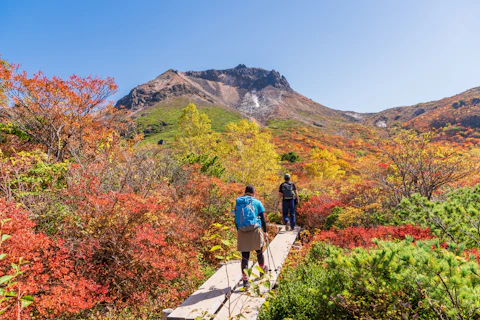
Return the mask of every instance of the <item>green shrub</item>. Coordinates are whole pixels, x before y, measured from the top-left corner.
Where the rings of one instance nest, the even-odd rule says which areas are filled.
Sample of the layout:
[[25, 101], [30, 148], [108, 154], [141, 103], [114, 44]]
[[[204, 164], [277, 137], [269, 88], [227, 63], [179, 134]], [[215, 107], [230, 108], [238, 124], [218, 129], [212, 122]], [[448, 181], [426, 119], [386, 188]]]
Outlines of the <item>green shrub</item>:
[[466, 101], [465, 100], [461, 100], [458, 102], [456, 102], [452, 104], [452, 106], [454, 109], [458, 109], [459, 108], [466, 105]]
[[280, 212], [276, 211], [277, 212], [272, 212], [267, 215], [268, 221], [268, 222], [273, 223], [280, 224], [284, 223], [282, 221], [282, 216]]
[[479, 227], [480, 215], [480, 184], [473, 188], [467, 188], [459, 189], [449, 195], [445, 201], [441, 202], [430, 201], [419, 195], [415, 195], [410, 199], [404, 198], [395, 213], [403, 222], [418, 224], [424, 227], [429, 227], [432, 233], [442, 241], [451, 241], [459, 244], [462, 243], [468, 248], [480, 247], [480, 231]]
[[278, 292], [270, 299], [268, 304], [261, 312], [260, 319], [283, 319], [289, 317], [297, 319], [477, 319], [480, 315], [480, 288], [479, 267], [477, 262], [464, 257], [462, 247], [451, 245], [445, 249], [441, 247], [438, 240], [412, 243], [412, 238], [399, 242], [378, 242], [375, 249], [367, 249], [359, 248], [349, 253], [338, 248], [321, 243], [314, 244], [305, 259], [304, 263], [295, 268], [287, 269], [279, 285]]
[[292, 163], [296, 162], [300, 160], [300, 156], [294, 152], [288, 152], [290, 153], [285, 153], [281, 155], [281, 161], [288, 161]]
[[219, 162], [219, 158], [217, 155], [213, 156], [210, 156], [206, 154], [197, 155], [192, 153], [184, 157], [183, 161], [190, 164], [197, 163], [201, 165], [201, 172], [213, 177], [221, 178], [221, 177], [225, 171], [225, 167]]
[[30, 140], [30, 137], [23, 131], [15, 126], [11, 123], [0, 123], [0, 132], [4, 133], [5, 134], [11, 134], [16, 136], [22, 140], [26, 140], [24, 141]]
[[[290, 318], [299, 320], [320, 319], [344, 319], [345, 313], [330, 300], [330, 296], [334, 296], [338, 292], [342, 292], [345, 288], [343, 285], [342, 275], [337, 272], [329, 273], [322, 264], [311, 261], [309, 261], [295, 269], [289, 267], [282, 272], [282, 279], [279, 284], [278, 291], [268, 302], [267, 307], [263, 308], [258, 319], [281, 319]], [[329, 254], [335, 254], [339, 252], [334, 246], [328, 246], [327, 247], [317, 248], [317, 254], [323, 257]], [[324, 251], [330, 252], [325, 254]]]

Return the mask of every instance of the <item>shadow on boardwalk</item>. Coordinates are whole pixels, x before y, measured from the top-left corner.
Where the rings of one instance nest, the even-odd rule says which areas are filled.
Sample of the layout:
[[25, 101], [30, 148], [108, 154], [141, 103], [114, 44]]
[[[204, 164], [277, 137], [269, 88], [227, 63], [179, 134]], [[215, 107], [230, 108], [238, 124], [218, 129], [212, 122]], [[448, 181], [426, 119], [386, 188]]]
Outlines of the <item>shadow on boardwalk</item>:
[[[267, 277], [265, 281], [270, 282], [265, 286], [258, 286], [259, 295], [250, 294], [242, 289], [239, 283], [242, 277], [240, 266], [240, 261], [231, 261], [224, 265], [211, 277], [194, 293], [169, 315], [164, 314], [164, 319], [173, 320], [180, 320], [200, 318], [228, 319], [241, 317], [243, 319], [256, 319], [259, 311], [265, 300], [265, 296], [272, 289], [276, 282], [282, 266], [290, 250], [298, 235], [300, 230], [297, 226], [295, 230], [287, 231], [281, 230], [270, 243], [266, 250], [266, 262], [272, 264], [268, 266], [273, 269]], [[250, 281], [256, 281], [260, 276], [255, 263]], [[229, 291], [231, 294], [227, 301]]]

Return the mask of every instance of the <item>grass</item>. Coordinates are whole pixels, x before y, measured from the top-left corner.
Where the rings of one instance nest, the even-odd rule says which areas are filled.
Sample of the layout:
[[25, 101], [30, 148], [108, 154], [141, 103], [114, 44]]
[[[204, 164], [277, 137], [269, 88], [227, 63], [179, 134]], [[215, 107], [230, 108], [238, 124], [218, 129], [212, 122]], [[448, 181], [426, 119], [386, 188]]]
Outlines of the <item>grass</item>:
[[[142, 143], [156, 143], [160, 140], [163, 140], [168, 143], [173, 143], [175, 135], [179, 134], [178, 120], [182, 112], [182, 109], [188, 104], [188, 100], [184, 99], [178, 99], [168, 104], [159, 104], [149, 109], [147, 113], [136, 119], [139, 131], [140, 132], [149, 127], [154, 129], [152, 133], [147, 135]], [[241, 115], [236, 113], [231, 112], [220, 107], [208, 105], [196, 105], [199, 111], [206, 114], [211, 121], [212, 129], [219, 132], [223, 132], [225, 129], [225, 125], [230, 122], [236, 122], [242, 119]], [[168, 124], [165, 126], [161, 125], [162, 122]]]
[[291, 120], [280, 120], [274, 119], [276, 120], [270, 120], [268, 123], [268, 128], [272, 129], [275, 133], [286, 130], [302, 128], [306, 126], [305, 124], [299, 121]]

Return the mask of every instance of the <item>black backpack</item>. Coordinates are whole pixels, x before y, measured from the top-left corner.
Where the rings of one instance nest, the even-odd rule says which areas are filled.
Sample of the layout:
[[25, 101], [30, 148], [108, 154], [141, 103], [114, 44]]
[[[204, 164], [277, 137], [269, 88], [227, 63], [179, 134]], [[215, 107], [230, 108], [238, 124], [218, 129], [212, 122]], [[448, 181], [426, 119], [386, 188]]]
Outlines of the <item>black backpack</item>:
[[294, 199], [295, 197], [295, 195], [293, 189], [293, 183], [291, 182], [283, 182], [281, 188], [283, 195], [283, 199], [288, 200]]

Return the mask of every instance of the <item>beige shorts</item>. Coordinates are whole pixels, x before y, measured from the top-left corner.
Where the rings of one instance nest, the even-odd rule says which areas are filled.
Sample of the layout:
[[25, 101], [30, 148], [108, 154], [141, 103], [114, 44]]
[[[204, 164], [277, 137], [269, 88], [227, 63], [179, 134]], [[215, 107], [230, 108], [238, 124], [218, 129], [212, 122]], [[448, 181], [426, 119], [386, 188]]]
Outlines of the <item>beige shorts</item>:
[[245, 232], [245, 231], [238, 230], [238, 237], [237, 250], [243, 252], [247, 252], [259, 250], [263, 248], [264, 244], [264, 235], [261, 228], [257, 228], [253, 230]]

